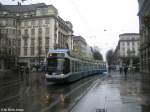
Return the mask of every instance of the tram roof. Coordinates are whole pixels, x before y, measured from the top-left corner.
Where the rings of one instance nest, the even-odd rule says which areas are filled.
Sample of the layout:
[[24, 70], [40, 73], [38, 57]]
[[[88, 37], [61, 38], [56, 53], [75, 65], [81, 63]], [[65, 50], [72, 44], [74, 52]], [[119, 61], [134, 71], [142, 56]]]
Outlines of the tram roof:
[[69, 51], [68, 49], [49, 49], [49, 52], [47, 53], [65, 53]]

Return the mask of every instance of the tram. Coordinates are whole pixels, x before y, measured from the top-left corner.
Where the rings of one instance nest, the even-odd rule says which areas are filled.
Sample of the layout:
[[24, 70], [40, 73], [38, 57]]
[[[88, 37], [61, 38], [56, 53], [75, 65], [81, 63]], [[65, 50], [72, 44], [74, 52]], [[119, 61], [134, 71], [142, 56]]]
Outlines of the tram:
[[47, 82], [64, 83], [68, 82], [72, 82], [80, 79], [84, 77], [86, 77], [90, 75], [97, 74], [102, 74], [107, 71], [106, 68], [106, 62], [101, 61], [93, 60], [86, 59], [76, 58], [70, 55], [70, 53], [68, 49], [58, 49], [54, 50], [49, 50], [48, 54], [47, 55], [46, 64], [47, 62], [45, 78]]

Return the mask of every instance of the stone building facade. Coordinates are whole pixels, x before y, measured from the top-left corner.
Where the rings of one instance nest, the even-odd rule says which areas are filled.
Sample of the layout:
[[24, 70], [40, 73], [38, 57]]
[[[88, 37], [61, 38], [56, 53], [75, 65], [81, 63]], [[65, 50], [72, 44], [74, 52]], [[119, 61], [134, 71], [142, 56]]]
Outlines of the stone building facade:
[[0, 4], [0, 70], [9, 69], [13, 66], [15, 65], [17, 54], [17, 36], [16, 31], [17, 27], [16, 18], [12, 17], [14, 16], [7, 15], [9, 14], [5, 11], [2, 11], [2, 8]]
[[[119, 37], [119, 41], [117, 46], [114, 52], [113, 58], [114, 62], [115, 65], [124, 66], [122, 65], [127, 64], [129, 66], [139, 66], [137, 65], [130, 65], [135, 63], [131, 62], [132, 61], [134, 60], [132, 59], [137, 59], [138, 61], [139, 53], [139, 43], [140, 45], [139, 38], [139, 34], [137, 33], [123, 33], [125, 34], [120, 34]], [[137, 60], [137, 63], [134, 64], [139, 64]]]
[[138, 0], [139, 4], [139, 11], [138, 16], [139, 14], [139, 24], [140, 30], [139, 28], [140, 36], [140, 65], [141, 70], [140, 70], [141, 72], [149, 74], [150, 72], [150, 6], [149, 8], [150, 4], [150, 1], [148, 0]]
[[90, 46], [88, 45], [85, 39], [81, 36], [73, 36], [73, 52], [74, 52], [79, 56], [86, 58], [91, 58], [92, 59], [93, 58]]
[[49, 49], [64, 48], [69, 48], [71, 51], [73, 48], [73, 41], [72, 36], [73, 34], [72, 25], [69, 21], [65, 21], [59, 16], [58, 11], [53, 5], [47, 5], [43, 3], [38, 3], [40, 4], [22, 5], [1, 5], [0, 9], [0, 13], [3, 13], [7, 19], [9, 18], [10, 20], [10, 16], [14, 19], [15, 23], [15, 28], [12, 28], [13, 30], [16, 34], [15, 36], [17, 45], [17, 49], [16, 49], [19, 59], [18, 61], [21, 63], [28, 64], [29, 66], [32, 65], [39, 64], [43, 63], [45, 57]]

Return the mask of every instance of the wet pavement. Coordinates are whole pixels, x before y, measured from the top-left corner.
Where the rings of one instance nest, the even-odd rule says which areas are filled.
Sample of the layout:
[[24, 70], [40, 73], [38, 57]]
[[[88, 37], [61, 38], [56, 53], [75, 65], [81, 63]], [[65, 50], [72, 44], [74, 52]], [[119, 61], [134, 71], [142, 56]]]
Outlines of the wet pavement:
[[42, 79], [42, 73], [33, 73], [31, 74], [30, 75], [30, 80], [26, 80], [24, 77], [24, 80], [19, 80], [21, 79], [10, 81], [11, 80], [7, 81], [5, 79], [3, 83], [1, 80], [0, 85], [0, 111], [11, 111], [34, 112], [68, 112], [74, 105], [75, 101], [79, 99], [83, 94], [83, 93], [87, 92], [87, 88], [89, 88], [97, 78], [100, 78], [100, 75], [96, 75], [91, 77], [85, 78], [76, 82], [69, 84], [60, 84], [62, 85], [50, 83], [49, 85], [46, 84], [44, 79]]
[[113, 72], [110, 76], [106, 75], [106, 76], [97, 75], [90, 77], [85, 78], [76, 82], [68, 84], [55, 84], [51, 83], [47, 85], [42, 77], [43, 73], [34, 73], [30, 74], [30, 80], [23, 79], [23, 81], [19, 79], [10, 81], [10, 80], [6, 81], [6, 80], [0, 82], [0, 111], [8, 111], [13, 112], [11, 111], [34, 112], [150, 112], [150, 83], [149, 76], [143, 75], [136, 73], [132, 73], [127, 76], [121, 75], [117, 72]]
[[104, 81], [102, 81], [98, 79], [97, 81], [87, 94], [82, 98], [72, 110], [71, 112], [150, 112], [150, 83], [149, 76], [144, 75], [136, 73], [132, 73], [127, 76], [120, 75], [119, 73], [113, 72], [115, 73], [111, 73], [111, 76], [106, 78]]

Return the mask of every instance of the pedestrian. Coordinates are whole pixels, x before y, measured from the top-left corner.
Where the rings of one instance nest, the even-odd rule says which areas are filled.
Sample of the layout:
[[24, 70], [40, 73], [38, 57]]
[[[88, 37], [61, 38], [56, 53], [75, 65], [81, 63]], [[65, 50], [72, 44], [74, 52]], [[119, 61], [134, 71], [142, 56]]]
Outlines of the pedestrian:
[[121, 65], [119, 69], [120, 73], [121, 75], [123, 71], [123, 70], [122, 66]]
[[108, 66], [108, 72], [111, 73], [111, 66]]
[[126, 77], [128, 71], [128, 67], [126, 65], [124, 68], [124, 73]]
[[24, 71], [24, 67], [22, 65], [19, 69], [21, 70], [19, 70], [20, 72], [21, 80], [24, 80], [24, 76], [23, 75]]
[[28, 66], [27, 65], [25, 69], [26, 77], [26, 81], [30, 80], [29, 79], [29, 71], [30, 71]]

